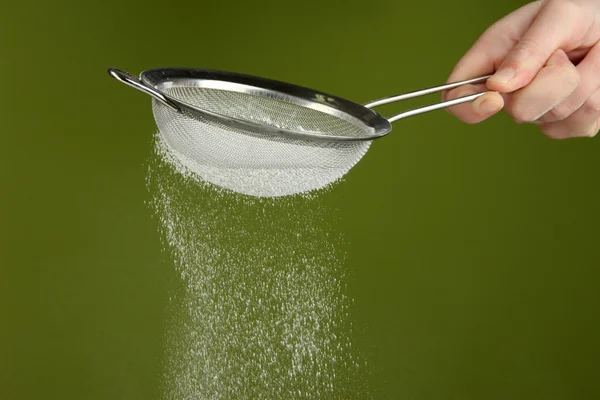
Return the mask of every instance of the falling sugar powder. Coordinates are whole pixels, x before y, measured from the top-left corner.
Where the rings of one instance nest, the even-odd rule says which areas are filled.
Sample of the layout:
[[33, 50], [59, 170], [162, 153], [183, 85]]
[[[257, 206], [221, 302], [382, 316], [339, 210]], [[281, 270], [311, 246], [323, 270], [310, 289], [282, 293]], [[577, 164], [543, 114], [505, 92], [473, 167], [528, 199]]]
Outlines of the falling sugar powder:
[[275, 199], [258, 199], [219, 189], [197, 178], [174, 157], [157, 134], [154, 157], [149, 167], [148, 186], [152, 196], [152, 208], [159, 221], [164, 239], [183, 283], [182, 293], [172, 303], [172, 318], [167, 334], [164, 399], [235, 399], [368, 398], [366, 359], [352, 344], [352, 322], [349, 314], [352, 301], [344, 294], [347, 277], [343, 268], [343, 255], [339, 250], [341, 238], [331, 226], [331, 210], [316, 203], [316, 196], [297, 196]]

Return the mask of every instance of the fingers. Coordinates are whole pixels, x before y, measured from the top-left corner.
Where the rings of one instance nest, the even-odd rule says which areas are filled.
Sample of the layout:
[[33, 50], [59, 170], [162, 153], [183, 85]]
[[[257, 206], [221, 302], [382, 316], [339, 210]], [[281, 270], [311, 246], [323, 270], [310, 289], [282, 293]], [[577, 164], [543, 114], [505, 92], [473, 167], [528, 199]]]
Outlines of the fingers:
[[458, 81], [495, 72], [484, 85], [471, 85], [458, 88], [443, 94], [443, 101], [487, 90], [492, 90], [473, 102], [451, 107], [449, 111], [463, 121], [469, 123], [479, 123], [503, 109], [518, 122], [536, 122], [549, 137], [558, 138], [595, 135], [600, 127], [600, 44], [596, 44], [600, 35], [600, 27], [595, 21], [597, 12], [591, 12], [597, 7], [592, 0], [588, 2], [571, 0], [541, 0], [526, 5], [491, 26], [475, 43], [456, 65], [447, 81]]
[[[454, 82], [493, 73], [518, 40], [525, 32], [534, 19], [542, 4], [541, 0], [525, 5], [502, 19], [486, 30], [461, 59], [456, 65], [446, 82]], [[496, 93], [488, 93], [471, 103], [462, 104], [450, 108], [447, 110], [464, 122], [472, 124], [480, 122], [492, 116], [502, 109], [504, 102], [502, 96]], [[483, 84], [463, 86], [442, 94], [442, 100], [448, 100], [480, 92], [487, 91], [487, 86]]]
[[525, 87], [507, 96], [507, 102], [504, 110], [518, 122], [531, 122], [535, 121], [569, 97], [578, 87], [580, 82], [580, 77], [577, 69], [568, 58], [564, 51], [558, 49], [550, 58], [546, 64], [530, 83]]
[[[485, 94], [473, 102], [463, 104], [450, 108], [449, 111], [466, 123], [478, 123], [495, 114], [503, 108], [510, 115], [518, 122], [531, 122], [535, 121], [569, 97], [579, 86], [580, 78], [578, 70], [570, 61], [564, 51], [557, 50], [529, 85], [513, 93], [505, 95], [506, 105], [502, 95], [492, 92]], [[453, 98], [467, 95], [477, 91], [475, 86], [471, 85], [458, 88], [451, 94]]]
[[513, 92], [530, 84], [539, 72], [546, 64], [551, 55], [558, 49], [563, 49], [568, 52], [580, 46], [593, 23], [593, 16], [586, 13], [582, 7], [573, 2], [562, 0], [549, 0], [544, 2], [532, 24], [515, 46], [511, 50], [501, 64], [497, 71], [488, 81], [488, 87], [493, 90], [506, 93]]
[[534, 20], [542, 4], [539, 0], [528, 4], [518, 9], [500, 20], [487, 29], [459, 61], [454, 68], [448, 79], [448, 82], [454, 82], [489, 74], [495, 71]]
[[547, 136], [553, 139], [565, 139], [577, 137], [591, 137], [595, 136], [600, 128], [600, 89], [597, 89], [577, 111], [567, 118], [558, 122], [541, 124], [540, 128]]
[[594, 137], [600, 128], [600, 43], [594, 46], [585, 58], [577, 67], [582, 81], [576, 90], [562, 103], [551, 111], [540, 118], [540, 129], [549, 137], [555, 139], [564, 139], [576, 137]]
[[[481, 122], [500, 111], [504, 105], [504, 99], [500, 94], [493, 92], [489, 92], [471, 102], [461, 104], [448, 108], [448, 111], [456, 116], [465, 123], [474, 124]], [[485, 85], [466, 85], [452, 91], [451, 98], [456, 98], [466, 96], [471, 94], [486, 91]]]
[[581, 83], [574, 92], [561, 103], [540, 118], [540, 122], [547, 123], [556, 122], [567, 118], [581, 107], [600, 87], [600, 44], [596, 44], [588, 53], [587, 55], [576, 67], [580, 75]]

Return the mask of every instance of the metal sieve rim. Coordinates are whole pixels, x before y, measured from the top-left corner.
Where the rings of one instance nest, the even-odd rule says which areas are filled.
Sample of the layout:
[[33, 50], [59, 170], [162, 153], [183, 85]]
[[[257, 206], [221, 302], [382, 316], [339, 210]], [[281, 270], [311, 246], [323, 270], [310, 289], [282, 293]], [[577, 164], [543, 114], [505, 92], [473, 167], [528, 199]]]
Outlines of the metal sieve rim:
[[[351, 101], [326, 93], [301, 86], [270, 79], [232, 72], [204, 69], [182, 68], [160, 68], [143, 71], [140, 76], [143, 83], [150, 86], [161, 93], [165, 97], [181, 106], [185, 110], [192, 114], [199, 113], [229, 125], [244, 129], [249, 129], [296, 138], [327, 141], [368, 141], [383, 137], [392, 130], [391, 123], [377, 112]], [[214, 113], [183, 102], [164, 93], [165, 88], [181, 85], [217, 89], [248, 94], [285, 101], [307, 108], [322, 112], [353, 123], [369, 133], [361, 136], [338, 136], [328, 135], [316, 132], [302, 132], [244, 121]]]

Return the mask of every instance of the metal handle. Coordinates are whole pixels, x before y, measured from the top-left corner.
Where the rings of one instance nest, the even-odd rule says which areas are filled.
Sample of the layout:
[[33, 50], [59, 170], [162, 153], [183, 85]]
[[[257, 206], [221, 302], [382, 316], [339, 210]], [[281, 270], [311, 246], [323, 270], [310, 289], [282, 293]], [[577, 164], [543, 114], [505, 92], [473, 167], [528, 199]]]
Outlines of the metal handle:
[[113, 68], [109, 68], [108, 72], [112, 77], [121, 82], [151, 96], [158, 101], [167, 106], [173, 109], [178, 112], [181, 112], [180, 108], [173, 102], [165, 96], [160, 92], [144, 83], [137, 77], [129, 73]]
[[[376, 100], [365, 104], [364, 107], [371, 108], [404, 100], [427, 95], [444, 91], [468, 84], [479, 83], [487, 80], [491, 75], [480, 77], [434, 87]], [[407, 111], [392, 116], [387, 120], [391, 123], [404, 118], [444, 108], [471, 101], [485, 94], [490, 92], [486, 91], [430, 105]]]

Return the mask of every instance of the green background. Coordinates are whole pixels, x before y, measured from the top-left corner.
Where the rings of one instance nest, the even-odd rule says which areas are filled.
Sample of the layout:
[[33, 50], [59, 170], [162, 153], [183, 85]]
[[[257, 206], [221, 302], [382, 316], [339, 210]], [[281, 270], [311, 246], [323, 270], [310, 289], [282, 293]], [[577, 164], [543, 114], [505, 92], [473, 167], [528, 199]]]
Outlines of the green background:
[[[105, 72], [111, 65], [135, 73], [154, 67], [179, 66], [213, 68], [259, 75], [312, 87], [359, 102], [442, 83], [457, 60], [487, 26], [523, 3], [515, 1], [485, 2], [471, 0], [423, 2], [382, 1], [224, 2], [75, 2], [11, 2], [0, 15], [0, 71], [2, 76], [0, 170], [0, 399], [158, 399], [170, 294], [178, 287], [177, 275], [163, 249], [155, 220], [146, 204], [150, 197], [145, 182], [154, 129], [149, 99], [114, 81]], [[349, 294], [355, 301], [352, 317], [357, 328], [355, 344], [372, 355], [369, 382], [373, 398], [412, 399], [600, 399], [600, 301], [600, 205], [598, 140], [550, 141], [532, 126], [517, 125], [503, 114], [476, 126], [465, 125], [441, 111], [395, 123], [392, 135], [376, 143], [343, 182], [318, 200], [335, 207], [346, 242]]]

